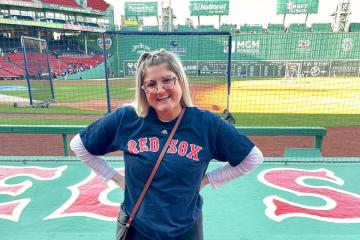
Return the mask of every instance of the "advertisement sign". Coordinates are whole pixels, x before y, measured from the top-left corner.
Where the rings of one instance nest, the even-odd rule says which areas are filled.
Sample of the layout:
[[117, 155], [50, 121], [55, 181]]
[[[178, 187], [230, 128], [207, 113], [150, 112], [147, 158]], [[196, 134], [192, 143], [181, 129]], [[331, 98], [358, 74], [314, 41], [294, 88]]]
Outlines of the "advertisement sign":
[[201, 16], [222, 15], [229, 15], [229, 1], [227, 0], [219, 0], [215, 1], [191, 1], [190, 4], [190, 15], [193, 16]]
[[157, 16], [158, 14], [158, 3], [156, 2], [125, 2], [125, 16], [128, 17], [148, 16]]
[[318, 12], [319, 0], [277, 0], [277, 14], [315, 14]]
[[[108, 49], [110, 48], [112, 44], [112, 40], [110, 36], [108, 35], [106, 35], [105, 38], [105, 48]], [[97, 40], [97, 43], [100, 48], [103, 49], [103, 36], [101, 35], [100, 34]]]

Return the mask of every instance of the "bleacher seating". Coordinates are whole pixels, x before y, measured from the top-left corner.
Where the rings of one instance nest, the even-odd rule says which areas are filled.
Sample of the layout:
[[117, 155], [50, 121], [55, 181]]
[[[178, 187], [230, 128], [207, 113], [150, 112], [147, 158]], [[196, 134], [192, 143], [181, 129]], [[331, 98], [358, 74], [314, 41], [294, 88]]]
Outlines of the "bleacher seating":
[[293, 33], [298, 32], [296, 33], [301, 32], [308, 32], [308, 29], [306, 24], [302, 24], [292, 23], [294, 24], [290, 24], [288, 28], [288, 31]]
[[22, 76], [23, 76], [23, 70], [17, 67], [12, 65], [6, 61], [3, 57], [0, 57], [0, 78], [18, 78]]
[[87, 56], [61, 56], [59, 57], [63, 63], [70, 65], [70, 64], [81, 65], [84, 67], [89, 68], [94, 67], [99, 64], [103, 61], [103, 57], [100, 55], [97, 55], [89, 57]]
[[34, 18], [33, 18], [29, 16], [14, 15], [13, 14], [13, 18], [16, 18], [18, 20], [33, 21], [34, 21]]
[[186, 25], [178, 25], [176, 29], [177, 32], [189, 32], [194, 31], [194, 28], [192, 26]]
[[87, 1], [87, 5], [92, 9], [102, 12], [108, 9], [110, 5], [106, 2], [103, 0], [89, 0], [91, 1]]
[[54, 0], [41, 0], [42, 3], [49, 4], [59, 5], [71, 7], [78, 8], [84, 8], [75, 1], [77, 0], [60, 0], [62, 1]]
[[314, 32], [332, 32], [331, 24], [329, 23], [313, 23], [311, 27], [311, 31]]
[[214, 26], [215, 25], [200, 25], [198, 26], [197, 27], [197, 31], [202, 32], [212, 32], [216, 31], [216, 30]]
[[4, 79], [17, 78], [17, 76], [8, 72], [9, 71], [6, 71], [0, 68], [0, 79]]
[[262, 26], [263, 25], [256, 24], [252, 25], [246, 24], [245, 25], [241, 25], [239, 30], [241, 34], [242, 33], [263, 33], [264, 31], [264, 30]]
[[159, 31], [159, 27], [157, 26], [143, 26], [143, 31], [150, 32], [155, 32]]
[[349, 32], [360, 32], [360, 23], [350, 23], [349, 28]]
[[268, 25], [267, 32], [270, 33], [283, 33], [285, 32], [285, 28], [283, 24], [273, 24], [269, 23]]
[[15, 52], [17, 53], [12, 53], [4, 55], [9, 59], [9, 60], [17, 66], [22, 69], [24, 69], [24, 62], [23, 53]]
[[230, 24], [224, 24], [220, 25], [219, 31], [231, 32], [232, 33], [236, 32], [237, 28], [236, 30], [236, 25]]
[[[49, 60], [51, 68], [52, 73], [56, 76], [60, 76], [68, 67], [66, 64], [60, 61], [55, 57], [51, 55], [49, 55]], [[19, 52], [16, 53], [6, 54], [6, 57], [18, 67], [18, 69], [24, 69], [24, 64], [23, 53]], [[44, 57], [43, 54], [39, 53], [28, 53], [28, 58], [32, 61], [43, 61]], [[32, 73], [33, 73], [37, 72], [36, 71], [35, 69]]]
[[55, 23], [66, 24], [67, 22], [65, 20], [61, 19], [51, 19], [53, 23]]
[[47, 55], [49, 56], [49, 60], [52, 71], [55, 76], [61, 76], [61, 75], [63, 72], [68, 66], [64, 63], [62, 62], [57, 58], [51, 55]]

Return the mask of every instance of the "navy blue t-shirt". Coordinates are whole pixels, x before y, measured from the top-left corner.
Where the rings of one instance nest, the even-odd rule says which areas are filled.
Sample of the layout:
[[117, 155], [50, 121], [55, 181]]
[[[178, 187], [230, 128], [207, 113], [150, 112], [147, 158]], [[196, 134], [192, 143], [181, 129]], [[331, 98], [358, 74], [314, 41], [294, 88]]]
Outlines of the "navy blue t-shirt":
[[[254, 145], [246, 136], [239, 134], [235, 128], [215, 114], [205, 110], [201, 110], [195, 107], [188, 107], [162, 161], [158, 170], [147, 192], [132, 224], [142, 234], [152, 239], [173, 239], [186, 232], [200, 215], [202, 206], [202, 199], [199, 193], [201, 181], [211, 160], [227, 161], [232, 166], [238, 165], [248, 154]], [[122, 107], [100, 119], [81, 131], [80, 135], [86, 149], [93, 155], [100, 155], [119, 150], [124, 151], [125, 171], [125, 193], [123, 206], [126, 213], [130, 214], [176, 121], [164, 122], [159, 120], [154, 109], [150, 107], [149, 114], [144, 118], [138, 116], [133, 107]]]

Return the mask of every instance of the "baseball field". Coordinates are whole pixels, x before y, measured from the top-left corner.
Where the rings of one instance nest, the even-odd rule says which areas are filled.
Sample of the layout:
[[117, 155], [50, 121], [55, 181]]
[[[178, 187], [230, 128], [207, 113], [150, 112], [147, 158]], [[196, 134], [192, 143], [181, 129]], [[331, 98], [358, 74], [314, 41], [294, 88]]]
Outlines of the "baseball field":
[[[230, 111], [236, 120], [236, 126], [322, 126], [327, 128], [327, 136], [324, 140], [324, 156], [360, 156], [360, 79], [355, 77], [286, 79], [281, 78], [261, 79], [252, 79], [236, 78], [232, 79], [230, 95], [227, 97], [227, 84], [224, 78], [209, 77], [205, 78], [190, 78], [190, 87], [194, 105], [222, 114], [228, 103]], [[54, 87], [55, 103], [51, 103], [48, 108], [42, 107], [25, 107], [29, 100], [26, 81], [20, 80], [16, 81], [0, 81], [0, 124], [33, 125], [87, 125], [108, 112], [105, 80], [60, 80], [54, 81]], [[6, 144], [1, 147], [2, 155], [30, 155], [34, 152], [43, 155], [53, 154], [54, 150], [38, 147], [34, 147], [39, 143], [34, 143], [33, 138], [23, 137], [18, 135], [6, 136], [2, 134], [0, 138], [7, 138]], [[132, 101], [134, 94], [134, 80], [130, 78], [123, 79], [111, 79], [109, 83], [110, 103], [111, 110]], [[269, 156], [281, 156], [281, 149], [290, 144], [296, 147], [307, 147], [312, 141], [304, 141], [304, 137], [276, 137], [275, 145], [273, 138], [261, 137], [253, 137]], [[41, 82], [32, 81], [32, 87], [37, 94], [49, 95], [48, 87]], [[61, 140], [53, 136], [47, 136], [47, 141], [59, 146], [58, 150], [61, 155]], [[34, 146], [20, 150], [14, 146], [13, 141], [25, 146]], [[14, 101], [25, 106], [13, 108]]]

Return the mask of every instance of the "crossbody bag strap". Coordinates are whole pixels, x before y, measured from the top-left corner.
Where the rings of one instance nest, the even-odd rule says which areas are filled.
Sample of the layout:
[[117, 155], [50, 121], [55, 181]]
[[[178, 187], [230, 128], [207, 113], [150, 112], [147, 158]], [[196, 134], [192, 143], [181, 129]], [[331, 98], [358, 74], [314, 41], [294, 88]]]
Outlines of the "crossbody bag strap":
[[185, 110], [185, 108], [183, 108], [171, 132], [164, 146], [150, 175], [133, 209], [127, 222], [126, 227], [129, 228], [138, 210], [145, 195], [145, 194], [149, 187], [157, 171], [168, 147], [177, 129], [184, 114]]

